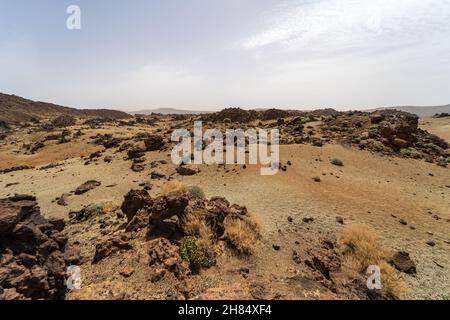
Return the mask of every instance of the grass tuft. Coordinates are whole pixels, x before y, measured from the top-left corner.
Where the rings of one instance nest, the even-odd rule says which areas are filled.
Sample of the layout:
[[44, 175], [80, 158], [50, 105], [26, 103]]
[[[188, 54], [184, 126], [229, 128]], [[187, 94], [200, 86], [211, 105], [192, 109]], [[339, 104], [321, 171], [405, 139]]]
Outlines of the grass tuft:
[[251, 254], [256, 243], [258, 238], [258, 233], [257, 229], [260, 226], [256, 223], [253, 223], [233, 217], [229, 217], [224, 220], [225, 232], [225, 236], [228, 240], [240, 253], [247, 254]]
[[400, 275], [388, 262], [392, 255], [383, 245], [381, 240], [373, 228], [364, 224], [354, 224], [346, 227], [340, 234], [338, 238], [338, 247], [342, 252], [344, 256], [342, 260], [342, 270], [351, 278], [355, 279], [364, 274], [370, 265], [376, 265], [380, 267], [381, 271], [381, 278], [383, 290], [396, 297], [400, 297], [408, 291]]

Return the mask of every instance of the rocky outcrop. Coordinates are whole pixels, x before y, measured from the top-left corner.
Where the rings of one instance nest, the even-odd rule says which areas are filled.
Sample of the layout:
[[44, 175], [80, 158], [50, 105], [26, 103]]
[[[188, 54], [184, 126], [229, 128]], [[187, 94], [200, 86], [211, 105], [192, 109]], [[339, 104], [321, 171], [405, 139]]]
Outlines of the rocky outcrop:
[[127, 251], [133, 248], [131, 244], [129, 243], [130, 239], [125, 233], [120, 235], [116, 235], [106, 240], [102, 240], [96, 243], [95, 248], [95, 254], [93, 259], [93, 263], [98, 263], [98, 262], [114, 253], [121, 251]]
[[147, 151], [155, 151], [163, 149], [165, 146], [165, 142], [163, 137], [159, 135], [149, 135], [144, 141], [146, 148]]
[[325, 119], [321, 129], [326, 139], [333, 140], [337, 140], [349, 144], [357, 145], [359, 148], [376, 152], [404, 157], [419, 159], [424, 159], [429, 162], [434, 162], [442, 166], [446, 166], [450, 155], [449, 144], [444, 140], [419, 128], [418, 116], [409, 113], [393, 110], [379, 111], [371, 114], [362, 112], [345, 112]]
[[7, 299], [63, 299], [66, 291], [66, 267], [72, 264], [78, 264], [81, 258], [75, 250], [68, 248], [67, 243], [68, 239], [61, 232], [65, 227], [64, 221], [59, 219], [47, 220], [41, 214], [34, 196], [19, 195], [14, 197], [0, 200], [0, 300]]
[[9, 168], [1, 170], [0, 169], [0, 174], [3, 174], [17, 171], [28, 170], [34, 169], [34, 167], [25, 165], [21, 165], [23, 166], [16, 166]]
[[122, 212], [127, 216], [128, 222], [130, 222], [139, 210], [144, 209], [152, 208], [153, 204], [153, 200], [152, 199], [146, 190], [130, 190], [125, 196], [121, 208]]
[[95, 137], [94, 143], [98, 145], [102, 145], [105, 149], [115, 148], [120, 146], [121, 142], [122, 142], [121, 139], [115, 138], [110, 134], [103, 134], [105, 135], [100, 134]]
[[76, 120], [73, 116], [67, 115], [61, 115], [52, 120], [50, 124], [52, 127], [59, 128], [64, 128], [72, 126], [76, 124]]
[[240, 108], [228, 108], [215, 113], [209, 114], [202, 116], [203, 121], [222, 122], [245, 123], [252, 121], [257, 119], [258, 115], [257, 111], [252, 110], [248, 111]]

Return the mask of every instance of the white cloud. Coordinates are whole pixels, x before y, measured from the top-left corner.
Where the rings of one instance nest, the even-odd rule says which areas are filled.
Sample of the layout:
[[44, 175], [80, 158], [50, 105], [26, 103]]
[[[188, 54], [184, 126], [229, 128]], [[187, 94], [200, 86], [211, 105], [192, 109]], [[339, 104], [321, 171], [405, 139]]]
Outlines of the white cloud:
[[242, 48], [249, 50], [261, 48], [272, 45], [278, 45], [287, 50], [307, 50], [315, 47], [337, 49], [354, 46], [367, 46], [381, 41], [385, 44], [395, 44], [412, 42], [424, 39], [437, 32], [449, 31], [450, 2], [438, 0], [322, 0], [318, 1], [300, 1], [291, 2], [289, 6], [280, 7], [269, 15], [268, 27], [263, 31], [247, 38], [241, 44]]

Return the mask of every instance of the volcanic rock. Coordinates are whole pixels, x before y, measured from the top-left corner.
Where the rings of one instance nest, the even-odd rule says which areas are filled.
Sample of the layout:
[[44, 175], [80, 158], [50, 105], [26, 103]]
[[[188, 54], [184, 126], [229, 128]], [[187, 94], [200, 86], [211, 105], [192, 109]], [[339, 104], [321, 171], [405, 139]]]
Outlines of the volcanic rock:
[[130, 239], [127, 235], [124, 234], [120, 235], [116, 235], [106, 240], [99, 241], [95, 246], [96, 251], [93, 259], [93, 263], [97, 263], [109, 256], [117, 252], [122, 251], [127, 251], [133, 248], [131, 244], [129, 244]]
[[159, 135], [149, 135], [144, 141], [146, 148], [147, 151], [155, 151], [160, 150], [164, 148], [165, 144], [163, 137]]
[[101, 185], [101, 182], [99, 182], [94, 180], [90, 180], [80, 185], [77, 189], [76, 187], [75, 193], [76, 195], [80, 195], [85, 193]]
[[14, 198], [0, 199], [0, 300], [11, 299], [63, 299], [66, 291], [66, 267], [72, 263], [79, 263], [81, 258], [77, 252], [67, 248], [67, 237], [60, 233], [64, 226], [55, 220], [51, 222], [41, 216], [40, 210], [32, 196], [24, 196]]
[[189, 165], [184, 165], [186, 166], [180, 166], [176, 168], [177, 173], [183, 176], [191, 176], [196, 174], [200, 171], [198, 169], [193, 167]]
[[395, 254], [390, 262], [396, 269], [402, 272], [409, 274], [415, 274], [416, 272], [416, 267], [415, 263], [411, 259], [409, 253], [408, 253], [404, 251], [400, 251], [396, 253]]

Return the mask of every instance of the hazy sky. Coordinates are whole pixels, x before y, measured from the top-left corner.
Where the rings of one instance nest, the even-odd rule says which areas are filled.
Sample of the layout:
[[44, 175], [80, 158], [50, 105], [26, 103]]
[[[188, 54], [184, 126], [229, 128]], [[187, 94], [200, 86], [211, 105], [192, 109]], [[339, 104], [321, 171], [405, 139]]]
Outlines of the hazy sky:
[[[438, 105], [450, 103], [450, 0], [444, 0], [224, 0], [70, 0], [0, 0], [0, 92], [11, 93], [34, 99], [83, 108], [104, 107], [132, 110], [160, 107], [174, 107], [199, 110], [216, 109], [227, 106], [296, 108], [333, 107], [340, 109], [401, 105]], [[81, 7], [81, 30], [67, 30], [66, 25], [66, 9], [71, 3]]]

